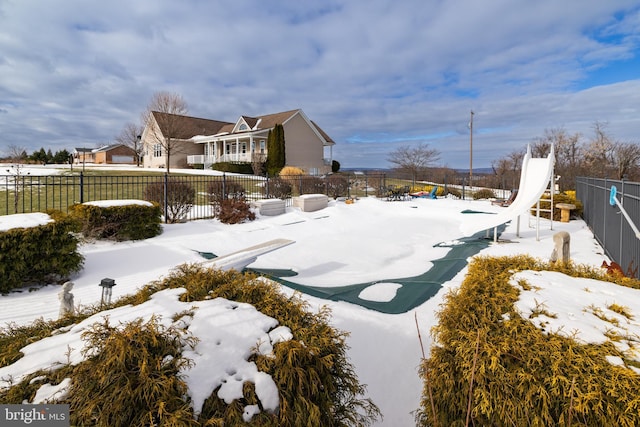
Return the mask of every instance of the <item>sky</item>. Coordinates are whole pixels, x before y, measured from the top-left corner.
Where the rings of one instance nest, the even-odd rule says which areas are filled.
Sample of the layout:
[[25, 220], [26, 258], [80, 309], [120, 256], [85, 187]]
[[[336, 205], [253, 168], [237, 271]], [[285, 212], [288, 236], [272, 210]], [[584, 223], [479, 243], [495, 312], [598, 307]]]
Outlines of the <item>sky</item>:
[[[336, 141], [332, 155], [345, 168], [390, 168], [389, 154], [400, 147], [426, 144], [442, 153], [436, 165], [456, 168], [489, 167], [492, 161], [522, 148], [549, 129], [561, 128], [589, 139], [596, 121], [604, 123], [611, 136], [624, 142], [640, 142], [640, 7], [635, 0], [588, 1], [464, 0], [355, 0], [216, 1], [190, 0], [181, 2], [146, 0], [105, 2], [70, 0], [47, 2], [32, 0], [0, 0], [0, 153], [12, 146], [26, 149], [29, 153], [42, 147], [58, 150], [112, 144], [127, 122], [138, 123], [154, 92], [167, 91], [183, 95], [192, 116], [235, 122], [241, 115], [256, 116], [300, 108]], [[473, 110], [473, 137], [468, 127]]]
[[[399, 279], [422, 274], [457, 245], [463, 245], [461, 227], [481, 214], [465, 215], [463, 209], [495, 214], [510, 209], [492, 205], [489, 200], [417, 199], [392, 202], [371, 197], [357, 199], [353, 204], [331, 200], [326, 208], [308, 213], [289, 206], [284, 214], [269, 217], [258, 214], [255, 221], [227, 226], [216, 220], [201, 220], [178, 224], [163, 224], [162, 235], [141, 241], [110, 242], [106, 241], [84, 242], [79, 249], [86, 259], [82, 270], [72, 277], [75, 306], [99, 303], [101, 296], [100, 280], [114, 278], [113, 301], [169, 274], [173, 268], [184, 263], [207, 262], [198, 252], [211, 252], [222, 257], [274, 239], [288, 239], [295, 243], [257, 257], [248, 267], [293, 269], [298, 275], [287, 278], [295, 283], [326, 288], [371, 282], [358, 294], [359, 300], [393, 304], [402, 287]], [[325, 306], [331, 310], [330, 324], [349, 334], [347, 355], [361, 383], [367, 385], [367, 394], [380, 408], [384, 417], [375, 426], [414, 426], [412, 411], [418, 409], [422, 387], [418, 372], [423, 349], [428, 357], [433, 342], [430, 333], [447, 294], [461, 285], [467, 270], [466, 266], [429, 298], [406, 312], [388, 314], [351, 302], [327, 300], [301, 293], [313, 313]], [[557, 273], [524, 271], [514, 275], [511, 282], [521, 290], [516, 309], [531, 320], [538, 328], [569, 335], [586, 343], [601, 343], [613, 332], [625, 338], [615, 344], [621, 351], [640, 361], [636, 338], [640, 333], [640, 291], [596, 280], [574, 278]], [[261, 340], [264, 353], [279, 340], [297, 339], [293, 333], [245, 304], [233, 311], [234, 301], [200, 301], [192, 319], [179, 320], [203, 343], [188, 354], [197, 361], [194, 370], [186, 373], [189, 389], [196, 406], [212, 389], [212, 385], [230, 384], [220, 392], [232, 400], [239, 378], [260, 383], [264, 392], [259, 399], [274, 405], [277, 398], [271, 379], [246, 361], [253, 341]], [[0, 370], [0, 388], [9, 375], [16, 379], [41, 367], [71, 360], [74, 364], [82, 360], [81, 332], [108, 313], [114, 323], [158, 315], [167, 326], [175, 313], [185, 312], [185, 305], [177, 300], [178, 290], [155, 294], [151, 301], [142, 306], [117, 308], [107, 313], [98, 314], [49, 339], [35, 342], [22, 350], [26, 357]], [[544, 260], [549, 258], [554, 247], [553, 236], [561, 230], [570, 233], [570, 258], [577, 264], [599, 267], [606, 256], [586, 224], [578, 218], [565, 223], [541, 220], [539, 230], [526, 214], [517, 228], [516, 221], [509, 223], [497, 242], [479, 251], [478, 256], [511, 256], [525, 254]], [[0, 326], [14, 321], [21, 326], [41, 317], [46, 320], [58, 318], [60, 285], [49, 285], [32, 292], [18, 292], [0, 296]], [[41, 224], [49, 220], [39, 214], [0, 215], [0, 229]], [[56, 387], [43, 385], [37, 395], [38, 401], [64, 395], [68, 382]], [[624, 307], [632, 319], [623, 317], [610, 308], [615, 304]], [[216, 366], [200, 364], [210, 355], [217, 358]], [[607, 359], [613, 365], [621, 365], [624, 361], [613, 355]], [[51, 173], [52, 168], [31, 169], [32, 174]], [[290, 296], [294, 291], [282, 285], [281, 291]], [[526, 280], [533, 286], [522, 290], [522, 280]], [[419, 345], [417, 322], [424, 347]], [[246, 408], [249, 417], [257, 408]], [[209, 345], [221, 341], [224, 346]]]

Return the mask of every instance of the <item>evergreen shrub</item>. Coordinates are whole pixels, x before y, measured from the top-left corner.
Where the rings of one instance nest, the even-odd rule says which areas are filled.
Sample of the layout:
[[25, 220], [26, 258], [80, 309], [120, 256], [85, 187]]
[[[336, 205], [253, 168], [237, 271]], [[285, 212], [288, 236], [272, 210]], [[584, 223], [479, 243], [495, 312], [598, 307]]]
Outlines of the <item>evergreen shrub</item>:
[[103, 207], [87, 204], [76, 204], [70, 207], [70, 215], [79, 222], [81, 232], [87, 239], [112, 239], [117, 241], [132, 240], [140, 240], [155, 237], [161, 233], [161, 208], [156, 202], [150, 206], [137, 204]]
[[[596, 268], [565, 263], [546, 263], [527, 256], [509, 257], [476, 257], [469, 265], [468, 273], [460, 287], [446, 294], [442, 310], [437, 315], [438, 322], [432, 331], [434, 344], [430, 351], [430, 356], [421, 362], [420, 375], [424, 384], [421, 405], [416, 414], [416, 421], [423, 426], [535, 426], [640, 426], [640, 375], [628, 368], [611, 364], [607, 358], [614, 355], [625, 359], [625, 355], [610, 341], [600, 344], [584, 344], [563, 335], [542, 331], [527, 319], [521, 317], [514, 306], [519, 294], [518, 288], [509, 282], [515, 272], [524, 270], [557, 271], [571, 276], [613, 281], [619, 285], [637, 288], [640, 284], [638, 280], [607, 275]], [[522, 287], [536, 285], [521, 283]]]
[[63, 213], [50, 211], [49, 215], [55, 220], [47, 224], [25, 228], [15, 228], [0, 232], [0, 293], [6, 293], [27, 284], [39, 284], [47, 282], [64, 280], [72, 273], [79, 271], [82, 267], [85, 258], [78, 252], [78, 238], [72, 233], [77, 230], [77, 225], [73, 219]]
[[223, 172], [235, 173], [247, 175], [251, 175], [254, 173], [252, 164], [245, 162], [220, 162], [218, 163], [214, 163], [211, 167], [211, 169]]
[[[185, 288], [180, 298], [184, 303], [219, 298], [253, 305], [260, 312], [277, 320], [279, 325], [289, 327], [294, 339], [274, 344], [273, 355], [254, 353], [249, 360], [257, 365], [258, 369], [272, 377], [279, 391], [280, 406], [276, 413], [261, 412], [253, 417], [251, 424], [263, 426], [368, 426], [380, 418], [380, 411], [372, 401], [364, 396], [367, 387], [359, 383], [353, 366], [347, 358], [346, 333], [330, 326], [330, 312], [326, 307], [315, 313], [309, 312], [307, 303], [297, 294], [287, 296], [279, 290], [278, 285], [253, 274], [209, 269], [199, 264], [185, 264], [173, 270], [167, 277], [149, 284], [136, 293], [117, 300], [111, 307], [142, 304], [158, 291], [171, 288]], [[113, 325], [105, 318], [84, 333], [86, 361], [37, 374], [41, 383], [58, 384], [65, 376], [72, 380], [69, 394], [58, 403], [68, 403], [71, 409], [71, 425], [112, 425], [223, 426], [245, 425], [242, 418], [244, 405], [258, 403], [254, 385], [248, 382], [243, 385], [243, 398], [227, 404], [217, 396], [216, 388], [205, 402], [199, 417], [195, 419], [179, 369], [192, 363], [182, 355], [182, 349], [196, 343], [195, 338], [182, 329], [161, 326], [155, 318], [148, 322], [137, 321]], [[69, 326], [97, 312], [96, 307], [88, 307], [87, 312], [53, 322], [40, 321], [31, 328], [18, 327], [0, 330], [0, 361], [7, 365], [22, 356], [16, 350], [35, 339], [29, 336], [43, 337], [64, 326]], [[5, 390], [0, 390], [0, 403], [20, 403], [32, 400], [35, 393], [33, 375]], [[15, 350], [4, 353], [5, 344]]]

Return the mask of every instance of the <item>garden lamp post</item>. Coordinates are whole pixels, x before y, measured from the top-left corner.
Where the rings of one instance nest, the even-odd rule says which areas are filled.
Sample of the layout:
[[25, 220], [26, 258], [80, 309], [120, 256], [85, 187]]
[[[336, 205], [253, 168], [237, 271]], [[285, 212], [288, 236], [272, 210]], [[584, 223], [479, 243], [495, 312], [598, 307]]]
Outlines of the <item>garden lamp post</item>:
[[104, 304], [108, 305], [107, 306], [111, 304], [112, 289], [116, 284], [114, 280], [115, 279], [105, 278], [101, 280], [99, 287], [102, 287], [101, 306], [101, 310]]

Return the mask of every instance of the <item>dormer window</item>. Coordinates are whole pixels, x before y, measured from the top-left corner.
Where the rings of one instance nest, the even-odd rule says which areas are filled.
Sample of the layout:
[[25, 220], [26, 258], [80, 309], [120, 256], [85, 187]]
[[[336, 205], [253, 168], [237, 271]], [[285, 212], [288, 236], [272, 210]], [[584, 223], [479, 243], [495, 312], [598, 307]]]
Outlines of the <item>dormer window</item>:
[[247, 125], [243, 123], [243, 124], [240, 125], [239, 128], [240, 131], [243, 131], [248, 129], [248, 126]]

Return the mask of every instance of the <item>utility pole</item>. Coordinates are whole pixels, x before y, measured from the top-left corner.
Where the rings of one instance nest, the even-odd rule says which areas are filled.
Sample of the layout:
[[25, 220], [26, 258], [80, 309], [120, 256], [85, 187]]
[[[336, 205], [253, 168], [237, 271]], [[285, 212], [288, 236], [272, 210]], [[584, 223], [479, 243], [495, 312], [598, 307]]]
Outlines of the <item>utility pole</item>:
[[475, 111], [471, 110], [470, 115], [470, 120], [469, 124], [470, 132], [470, 156], [469, 177], [469, 184], [471, 188], [473, 185], [473, 130], [473, 122], [474, 112]]

